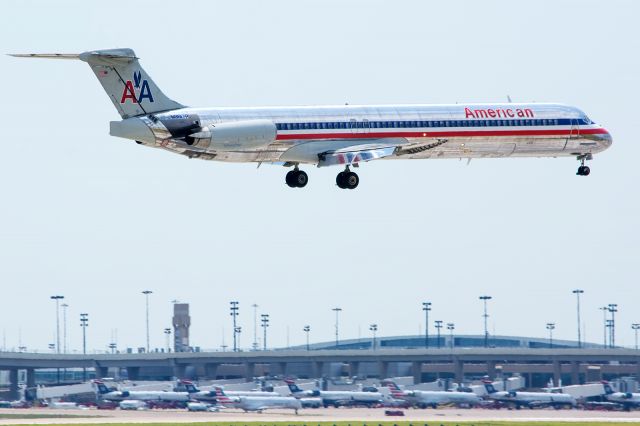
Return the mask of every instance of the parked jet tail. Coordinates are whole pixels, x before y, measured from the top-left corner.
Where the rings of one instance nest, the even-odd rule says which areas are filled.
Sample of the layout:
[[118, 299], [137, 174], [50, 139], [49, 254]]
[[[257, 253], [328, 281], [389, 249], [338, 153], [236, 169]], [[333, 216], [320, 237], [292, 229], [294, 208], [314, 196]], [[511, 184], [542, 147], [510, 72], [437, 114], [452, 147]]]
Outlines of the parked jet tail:
[[293, 379], [285, 379], [284, 382], [288, 385], [289, 389], [292, 394], [300, 393], [304, 392], [303, 390], [299, 388]]
[[97, 381], [97, 380], [93, 382], [95, 384], [99, 394], [106, 394], [111, 392], [111, 390], [101, 381]]
[[395, 382], [388, 380], [383, 380], [381, 383], [382, 386], [386, 386], [390, 391], [391, 395], [394, 399], [401, 399], [407, 396], [405, 392], [401, 389], [399, 387]]
[[28, 58], [59, 59], [75, 59], [87, 62], [107, 93], [122, 118], [125, 118], [181, 108], [185, 106], [170, 99], [161, 91], [139, 63], [134, 51], [126, 48], [114, 49], [90, 51], [79, 54], [13, 54], [9, 56]]
[[195, 385], [194, 383], [189, 380], [178, 380], [178, 388], [182, 388], [187, 392], [191, 394], [191, 393], [195, 393], [199, 392], [199, 390]]
[[233, 402], [233, 400], [228, 397], [224, 392], [224, 390], [220, 387], [215, 387], [216, 397], [216, 399], [218, 403], [223, 405], [226, 403], [228, 404]]
[[486, 390], [488, 394], [492, 394], [497, 392], [497, 391], [494, 386], [491, 382], [484, 382], [484, 385]]
[[608, 382], [602, 382], [603, 387], [606, 395], [609, 395], [614, 393], [614, 391], [611, 386]]

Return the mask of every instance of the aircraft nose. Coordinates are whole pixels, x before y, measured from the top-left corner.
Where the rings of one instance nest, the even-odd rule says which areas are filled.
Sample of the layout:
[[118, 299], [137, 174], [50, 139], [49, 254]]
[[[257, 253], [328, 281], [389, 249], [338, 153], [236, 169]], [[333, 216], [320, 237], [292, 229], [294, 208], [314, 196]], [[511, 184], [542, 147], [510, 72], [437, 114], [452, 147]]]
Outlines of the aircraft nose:
[[604, 131], [604, 133], [602, 135], [602, 144], [604, 148], [604, 149], [608, 148], [612, 145], [613, 141], [612, 135], [610, 133], [607, 129], [603, 129]]

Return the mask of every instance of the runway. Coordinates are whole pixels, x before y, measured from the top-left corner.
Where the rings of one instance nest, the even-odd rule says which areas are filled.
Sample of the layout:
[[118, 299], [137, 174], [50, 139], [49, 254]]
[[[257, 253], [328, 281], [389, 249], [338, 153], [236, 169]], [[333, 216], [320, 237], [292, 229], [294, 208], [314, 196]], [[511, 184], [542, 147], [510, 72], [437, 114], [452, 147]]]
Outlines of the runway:
[[0, 419], [0, 424], [61, 424], [88, 423], [95, 424], [118, 423], [184, 423], [207, 422], [289, 422], [299, 424], [308, 424], [312, 422], [351, 421], [356, 422], [391, 422], [395, 423], [409, 421], [425, 423], [434, 422], [468, 422], [507, 421], [521, 422], [532, 421], [573, 421], [603, 423], [608, 422], [636, 422], [640, 425], [640, 411], [634, 412], [569, 410], [540, 409], [536, 410], [515, 410], [461, 409], [449, 408], [420, 410], [412, 409], [404, 410], [405, 417], [390, 417], [384, 415], [384, 409], [346, 408], [309, 409], [300, 411], [300, 415], [295, 415], [292, 411], [272, 410], [262, 413], [246, 413], [236, 410], [226, 410], [219, 412], [189, 412], [184, 410], [112, 411], [90, 409], [79, 410], [35, 408], [33, 409], [0, 409], [0, 416], [5, 414], [20, 415], [66, 415], [83, 416], [74, 418], [4, 419]]

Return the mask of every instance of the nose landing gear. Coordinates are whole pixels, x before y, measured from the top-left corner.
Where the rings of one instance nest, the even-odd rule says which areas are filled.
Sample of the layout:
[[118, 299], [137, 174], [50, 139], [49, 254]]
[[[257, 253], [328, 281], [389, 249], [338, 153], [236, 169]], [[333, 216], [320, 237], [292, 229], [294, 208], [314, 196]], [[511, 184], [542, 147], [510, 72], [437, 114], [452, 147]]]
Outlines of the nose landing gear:
[[285, 179], [288, 186], [292, 188], [302, 188], [306, 186], [308, 182], [308, 177], [307, 173], [301, 170], [300, 171], [297, 166], [295, 168], [287, 173]]
[[586, 155], [581, 155], [577, 157], [581, 164], [578, 168], [576, 175], [581, 176], [588, 176], [590, 173], [590, 168], [584, 164], [586, 160], [591, 160], [593, 155], [589, 154], [584, 154]]
[[355, 189], [359, 183], [359, 179], [358, 175], [354, 172], [350, 171], [349, 166], [347, 166], [344, 171], [339, 173], [336, 178], [336, 183], [339, 188], [344, 189]]

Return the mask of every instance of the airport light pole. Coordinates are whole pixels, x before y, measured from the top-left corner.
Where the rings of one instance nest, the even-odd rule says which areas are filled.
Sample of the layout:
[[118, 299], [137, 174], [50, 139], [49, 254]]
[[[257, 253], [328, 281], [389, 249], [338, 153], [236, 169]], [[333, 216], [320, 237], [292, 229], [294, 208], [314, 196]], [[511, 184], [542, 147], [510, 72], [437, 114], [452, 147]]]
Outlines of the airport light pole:
[[608, 308], [607, 306], [603, 306], [603, 307], [598, 308], [603, 311], [603, 342], [604, 348], [607, 348], [607, 316]]
[[447, 323], [447, 329], [449, 330], [450, 334], [450, 348], [453, 349], [454, 345], [454, 337], [453, 332], [455, 328], [455, 324], [453, 323]]
[[552, 348], [553, 342], [553, 331], [555, 328], [555, 323], [548, 323], [547, 322], [546, 327], [549, 331], [549, 348]]
[[608, 346], [609, 348], [613, 348], [614, 347], [612, 341], [613, 326], [614, 326], [613, 320], [609, 319], [607, 319], [606, 322], [606, 328], [610, 329], [609, 330], [609, 339]]
[[371, 324], [369, 328], [372, 333], [373, 333], [372, 346], [372, 350], [375, 350], [376, 348], [376, 332], [378, 329], [378, 325], [376, 324]]
[[342, 308], [338, 307], [336, 307], [331, 310], [335, 312], [335, 318], [336, 316], [335, 323], [335, 335], [336, 349], [338, 349], [339, 343], [339, 314], [342, 310]]
[[440, 336], [441, 332], [441, 328], [443, 327], [443, 321], [441, 320], [436, 320], [435, 322], [434, 320], [435, 327], [437, 331], [437, 348], [440, 349], [441, 345], [441, 340]]
[[66, 302], [61, 305], [63, 312], [63, 353], [67, 353], [68, 344], [67, 343], [67, 309], [69, 306]]
[[171, 328], [166, 328], [165, 327], [164, 332], [166, 336], [166, 346], [167, 352], [170, 352], [171, 350], [170, 342]]
[[631, 326], [634, 331], [635, 337], [635, 350], [638, 350], [638, 331], [640, 328], [640, 323], [633, 323]]
[[269, 314], [262, 314], [261, 317], [261, 325], [263, 328], [263, 350], [266, 351], [267, 349], [267, 329], [269, 326]]
[[151, 290], [145, 290], [141, 292], [141, 293], [145, 295], [146, 317], [146, 353], [149, 353], [150, 347], [149, 323], [149, 295], [153, 293]]
[[487, 305], [487, 301], [492, 299], [492, 296], [484, 295], [483, 296], [479, 296], [479, 299], [483, 301], [484, 309], [483, 317], [484, 319], [484, 348], [488, 347], [488, 320]]
[[423, 311], [425, 311], [425, 348], [428, 349], [429, 347], [429, 312], [431, 309], [431, 302], [424, 302], [422, 303], [423, 307]]
[[309, 333], [311, 329], [309, 325], [305, 325], [303, 329], [303, 330], [306, 334], [306, 348], [308, 352], [310, 350], [309, 339]]
[[242, 327], [240, 326], [236, 326], [238, 327], [235, 327], [234, 331], [237, 336], [237, 351], [241, 350], [240, 349], [240, 336], [242, 329]]
[[64, 299], [64, 296], [60, 295], [54, 295], [49, 297], [51, 298], [49, 299], [55, 300], [56, 306], [56, 344], [55, 348], [57, 353], [60, 353], [60, 331], [59, 304], [60, 300]]
[[578, 348], [582, 348], [581, 333], [581, 328], [580, 307], [580, 295], [584, 293], [584, 290], [580, 289], [576, 289], [571, 292], [576, 295], [577, 309], [577, 332], [578, 344]]
[[615, 304], [608, 304], [608, 310], [611, 314], [610, 331], [610, 346], [611, 348], [615, 348], [615, 313], [618, 312], [617, 306], [619, 305]]
[[254, 316], [254, 326], [253, 330], [254, 338], [252, 346], [252, 350], [257, 351], [258, 350], [257, 331], [257, 326], [258, 328], [257, 321], [257, 308], [260, 306], [258, 305], [254, 303], [255, 304], [252, 304]]
[[239, 302], [237, 301], [231, 301], [230, 304], [230, 315], [232, 316], [233, 320], [233, 350], [235, 353], [238, 349], [237, 340], [237, 331], [236, 333], [237, 325], [237, 317], [239, 314]]
[[[80, 326], [82, 327], [83, 343], [83, 354], [86, 355], [86, 328], [88, 325], [88, 314], [86, 313], [81, 313], [80, 316]], [[83, 367], [83, 381], [87, 382], [86, 381], [86, 367]]]

